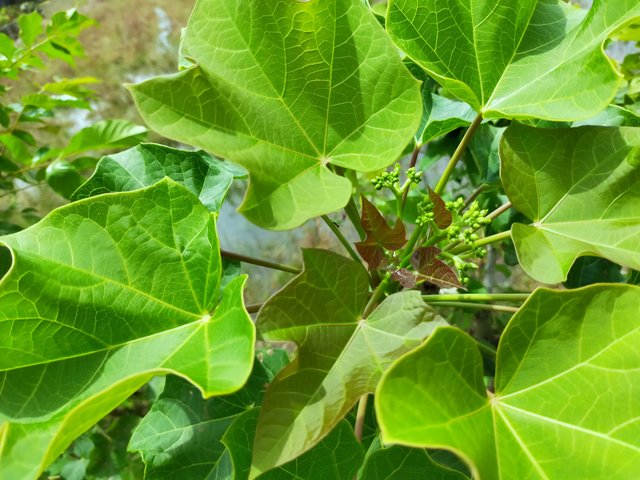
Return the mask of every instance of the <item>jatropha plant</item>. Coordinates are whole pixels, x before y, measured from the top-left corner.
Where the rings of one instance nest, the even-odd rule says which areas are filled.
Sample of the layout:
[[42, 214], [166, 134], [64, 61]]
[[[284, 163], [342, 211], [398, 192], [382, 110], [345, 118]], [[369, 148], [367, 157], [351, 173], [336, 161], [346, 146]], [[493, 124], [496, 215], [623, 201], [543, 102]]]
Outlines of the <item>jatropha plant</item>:
[[[145, 478], [218, 479], [640, 479], [640, 290], [635, 270], [640, 269], [640, 121], [632, 111], [612, 104], [622, 81], [616, 65], [602, 52], [605, 41], [640, 18], [637, 0], [595, 0], [588, 11], [557, 0], [391, 0], [384, 11], [361, 0], [198, 0], [183, 36], [179, 72], [129, 87], [147, 126], [163, 135], [201, 150], [179, 150], [148, 143], [102, 159], [91, 178], [74, 193], [71, 202], [28, 229], [2, 238], [0, 300], [0, 479], [36, 479], [77, 438], [154, 377], [167, 375], [164, 388], [128, 439], [128, 449], [142, 456]], [[304, 249], [302, 268], [220, 251], [215, 218], [232, 182], [248, 175], [249, 184], [239, 212], [256, 225], [268, 229], [292, 229], [320, 216], [343, 244], [344, 252]], [[237, 259], [294, 273], [294, 277], [260, 306], [245, 307]], [[494, 277], [518, 271], [509, 279], [532, 290], [501, 289]]]

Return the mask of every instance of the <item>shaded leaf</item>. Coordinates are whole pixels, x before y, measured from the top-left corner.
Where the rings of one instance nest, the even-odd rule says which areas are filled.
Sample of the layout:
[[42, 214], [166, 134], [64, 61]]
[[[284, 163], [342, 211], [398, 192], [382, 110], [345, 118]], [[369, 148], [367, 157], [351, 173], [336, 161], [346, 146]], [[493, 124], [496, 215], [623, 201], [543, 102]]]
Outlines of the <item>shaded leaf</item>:
[[[257, 477], [260, 480], [281, 480], [318, 479], [353, 480], [364, 458], [364, 453], [362, 447], [356, 440], [352, 429], [348, 422], [342, 420], [330, 433], [313, 448], [296, 459]], [[240, 416], [230, 427], [224, 437], [223, 442], [227, 445], [235, 470], [234, 480], [247, 480], [251, 463], [251, 448], [258, 419], [258, 409], [253, 409]]]
[[420, 96], [418, 83], [403, 66], [396, 49], [364, 2], [348, 0], [247, 2], [243, 0], [198, 0], [183, 38], [182, 52], [193, 65], [174, 75], [155, 78], [130, 88], [144, 120], [162, 135], [197, 146], [241, 165], [249, 171], [251, 182], [240, 211], [258, 226], [276, 229], [295, 228], [310, 218], [336, 210], [346, 205], [352, 190], [350, 182], [328, 170], [330, 165], [366, 172], [376, 171], [389, 165], [399, 156], [415, 131], [420, 118]]
[[404, 288], [409, 289], [413, 289], [416, 285], [416, 278], [413, 272], [405, 268], [400, 269], [396, 270], [392, 273], [392, 278], [400, 283]]
[[438, 328], [424, 344], [395, 363], [383, 377], [376, 395], [376, 407], [384, 441], [419, 447], [446, 448], [458, 453], [470, 466], [475, 478], [490, 479], [536, 478], [547, 479], [587, 478], [591, 479], [636, 478], [640, 473], [640, 424], [637, 417], [640, 406], [640, 356], [636, 347], [640, 341], [640, 288], [626, 285], [614, 286], [599, 285], [568, 291], [537, 290], [512, 319], [502, 335], [498, 349], [495, 394], [488, 394], [485, 389], [481, 355], [475, 341], [461, 331], [450, 327]]
[[203, 204], [211, 211], [218, 212], [234, 177], [234, 171], [228, 168], [226, 163], [214, 158], [202, 151], [186, 151], [155, 144], [141, 144], [129, 150], [102, 158], [98, 164], [95, 172], [89, 180], [74, 193], [73, 198], [80, 199], [105, 193], [127, 191], [147, 187], [167, 177], [183, 185], [198, 197]]
[[148, 130], [143, 126], [137, 125], [125, 120], [103, 120], [81, 130], [71, 138], [69, 143], [59, 154], [59, 158], [66, 158], [90, 151], [125, 148], [135, 145], [145, 139]]
[[374, 270], [384, 264], [385, 258], [385, 254], [384, 249], [391, 250], [397, 250], [403, 247], [406, 243], [406, 234], [403, 222], [399, 220], [393, 228], [388, 225], [385, 219], [380, 213], [375, 206], [364, 197], [362, 197], [362, 203], [361, 224], [366, 234], [365, 240], [354, 244], [362, 257], [367, 263], [370, 270]]
[[466, 103], [444, 97], [431, 92], [426, 86], [423, 86], [423, 117], [415, 137], [416, 143], [423, 144], [448, 133], [458, 128], [469, 126], [478, 114]]
[[261, 337], [271, 341], [292, 341], [298, 345], [297, 356], [276, 378], [267, 391], [261, 411], [253, 451], [252, 478], [291, 460], [313, 447], [343, 418], [363, 394], [373, 391], [383, 371], [392, 360], [421, 342], [435, 326], [444, 323], [431, 308], [426, 305], [417, 291], [402, 292], [388, 297], [364, 322], [360, 317], [368, 296], [367, 273], [357, 263], [327, 251], [305, 250], [304, 254], [305, 268], [303, 272], [268, 301], [260, 312], [257, 324]]
[[423, 247], [416, 250], [412, 256], [411, 261], [412, 266], [419, 274], [419, 278], [427, 281], [437, 286], [444, 288], [465, 288], [459, 281], [454, 269], [436, 257], [441, 251], [439, 248], [431, 246], [432, 247]]
[[33, 478], [81, 434], [156, 374], [176, 373], [190, 380], [207, 396], [232, 392], [245, 383], [253, 357], [254, 327], [242, 303], [243, 277], [228, 284], [220, 297], [218, 289], [221, 271], [217, 234], [210, 214], [188, 190], [167, 179], [149, 188], [130, 193], [105, 195], [88, 199], [57, 209], [32, 228], [2, 238], [4, 248], [0, 249], [0, 271], [4, 274], [0, 287], [0, 430], [3, 440], [0, 446], [0, 478]]
[[73, 193], [85, 180], [85, 178], [81, 176], [73, 165], [65, 161], [56, 161], [47, 166], [45, 173], [47, 182], [54, 191], [65, 198], [70, 198]]
[[514, 118], [533, 117], [554, 120], [574, 120], [594, 116], [608, 105], [617, 91], [619, 75], [603, 51], [603, 43], [614, 32], [640, 15], [640, 5], [634, 0], [595, 0], [589, 13], [558, 0], [481, 0], [473, 2], [451, 2], [447, 0], [390, 0], [386, 27], [395, 43], [451, 93], [488, 118]]
[[501, 146], [502, 182], [506, 193], [516, 209], [533, 221], [531, 225], [516, 223], [510, 228], [520, 263], [526, 272], [540, 282], [555, 283], [563, 281], [576, 258], [585, 255], [600, 256], [630, 268], [640, 268], [640, 129], [629, 128], [585, 127], [566, 129], [536, 129], [514, 124], [505, 132]]
[[426, 450], [396, 446], [382, 448], [367, 456], [363, 471], [360, 480], [413, 480], [417, 479], [440, 480], [464, 480], [469, 478], [461, 473], [438, 464], [432, 460]]
[[621, 272], [621, 266], [602, 258], [586, 256], [578, 258], [571, 268], [564, 283], [567, 288], [577, 288], [601, 282], [612, 283], [625, 283], [625, 277]]
[[498, 183], [500, 179], [500, 167], [499, 146], [504, 132], [507, 128], [498, 127], [488, 124], [483, 124], [477, 130], [469, 145], [469, 152], [480, 175], [480, 182], [485, 183]]

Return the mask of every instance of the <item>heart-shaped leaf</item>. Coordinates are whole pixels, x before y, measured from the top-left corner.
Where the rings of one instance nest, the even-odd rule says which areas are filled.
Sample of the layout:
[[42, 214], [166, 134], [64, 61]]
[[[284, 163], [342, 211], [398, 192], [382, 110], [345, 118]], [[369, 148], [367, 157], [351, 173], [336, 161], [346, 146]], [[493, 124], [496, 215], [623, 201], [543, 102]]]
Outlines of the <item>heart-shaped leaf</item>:
[[415, 271], [419, 273], [419, 277], [437, 286], [445, 288], [465, 288], [460, 283], [454, 269], [436, 257], [441, 251], [439, 248], [431, 246], [417, 249], [412, 256], [411, 263]]
[[376, 396], [376, 408], [384, 441], [410, 446], [446, 448], [458, 454], [468, 463], [476, 478], [484, 480], [525, 479], [563, 480], [570, 478], [608, 479], [637, 478], [640, 474], [640, 354], [637, 347], [640, 342], [640, 288], [626, 285], [610, 286], [598, 285], [570, 291], [537, 290], [512, 319], [503, 334], [498, 348], [495, 393], [487, 393], [484, 386], [482, 358], [475, 341], [461, 331], [450, 327], [438, 328], [424, 344], [395, 363], [382, 378]]
[[556, 283], [565, 280], [571, 266], [577, 257], [587, 255], [604, 257], [616, 263], [636, 269], [640, 267], [640, 128], [586, 127], [566, 129], [537, 129], [514, 124], [505, 132], [501, 146], [501, 174], [503, 186], [514, 207], [533, 221], [533, 225], [513, 224], [511, 231], [520, 263], [525, 271], [539, 282]]
[[240, 164], [250, 172], [251, 183], [241, 210], [251, 221], [263, 227], [281, 229], [297, 227], [307, 219], [344, 207], [351, 195], [351, 182], [329, 170], [330, 165], [368, 172], [386, 167], [400, 155], [419, 124], [421, 100], [418, 83], [403, 65], [397, 51], [374, 16], [362, 1], [334, 0], [248, 2], [244, 0], [198, 0], [183, 38], [182, 51], [192, 65], [175, 75], [152, 79], [132, 87], [132, 93], [142, 115], [150, 126], [165, 136], [197, 146]]
[[533, 117], [554, 120], [575, 120], [594, 116], [608, 105], [617, 91], [619, 75], [603, 52], [603, 43], [615, 31], [640, 15], [640, 4], [635, 0], [594, 0], [589, 13], [559, 0], [494, 0], [460, 1], [438, 0], [390, 0], [386, 24], [391, 36], [398, 46], [455, 96], [468, 103], [486, 118], [514, 118]]
[[390, 227], [384, 218], [373, 204], [363, 197], [362, 202], [361, 224], [366, 234], [365, 240], [356, 243], [355, 246], [362, 257], [367, 263], [370, 270], [373, 270], [383, 265], [385, 260], [385, 254], [384, 249], [395, 251], [403, 247], [406, 243], [406, 234], [404, 225], [402, 221], [398, 221], [394, 227]]
[[0, 291], [0, 478], [34, 478], [76, 438], [156, 374], [173, 372], [191, 380], [205, 396], [232, 392], [242, 386], [250, 371], [253, 357], [254, 327], [242, 304], [243, 277], [230, 281], [220, 296], [219, 285], [221, 272], [218, 241], [214, 223], [208, 210], [186, 188], [166, 179], [149, 188], [129, 193], [104, 195], [80, 201], [56, 210], [30, 229], [1, 238], [4, 246], [0, 251], [0, 270], [3, 274]]
[[234, 178], [242, 175], [237, 168], [214, 158], [202, 151], [186, 151], [155, 144], [142, 144], [123, 152], [104, 157], [100, 160], [92, 177], [78, 189], [74, 193], [72, 198], [75, 200], [106, 193], [129, 191], [150, 186], [167, 177], [181, 184], [198, 196], [201, 202], [212, 212], [218, 212], [229, 188]]
[[298, 346], [298, 356], [278, 375], [267, 391], [262, 407], [254, 444], [252, 477], [290, 461], [314, 446], [344, 417], [362, 395], [373, 391], [383, 371], [392, 360], [421, 342], [435, 326], [446, 323], [423, 302], [418, 291], [403, 292], [389, 297], [365, 320], [360, 319], [369, 293], [366, 271], [355, 262], [330, 252], [317, 250], [305, 250], [304, 255], [305, 267], [303, 272], [264, 305], [258, 317], [258, 330], [264, 339], [272, 341], [294, 341]]

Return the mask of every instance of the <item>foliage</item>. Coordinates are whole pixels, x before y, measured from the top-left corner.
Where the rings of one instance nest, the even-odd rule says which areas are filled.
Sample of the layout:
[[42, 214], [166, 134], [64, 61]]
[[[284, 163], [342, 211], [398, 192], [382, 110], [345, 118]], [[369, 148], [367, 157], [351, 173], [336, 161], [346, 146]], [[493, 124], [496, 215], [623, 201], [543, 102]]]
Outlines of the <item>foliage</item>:
[[[451, 2], [442, 0], [390, 0], [385, 17], [361, 0], [300, 1], [198, 0], [182, 40], [180, 71], [129, 87], [142, 116], [158, 132], [203, 150], [182, 150], [146, 143], [102, 159], [86, 183], [59, 182], [73, 201], [28, 229], [2, 237], [0, 265], [0, 478], [103, 477], [120, 464], [120, 478], [135, 478], [144, 462], [144, 478], [305, 479], [469, 478], [506, 479], [636, 478], [640, 476], [639, 370], [640, 166], [639, 126], [630, 95], [621, 103], [618, 86], [626, 86], [601, 48], [616, 31], [640, 19], [640, 7], [632, 0], [595, 0], [589, 12], [557, 0]], [[349, 254], [305, 248], [301, 268], [219, 249], [216, 219], [231, 183], [248, 175], [250, 183], [240, 212], [261, 228], [289, 229], [320, 215]], [[41, 156], [54, 163], [96, 147], [129, 145], [139, 132], [112, 123], [96, 126]], [[239, 261], [296, 275], [261, 305], [245, 305]], [[103, 417], [119, 407], [128, 419], [113, 425], [113, 446], [98, 442]], [[23, 20], [22, 43], [30, 46], [41, 33], [33, 16]], [[350, 242], [348, 221], [359, 238]], [[635, 75], [629, 58], [624, 74]], [[562, 282], [565, 289], [539, 288]], [[519, 277], [506, 262], [521, 266]]]
[[[90, 110], [93, 97], [91, 86], [100, 81], [93, 77], [58, 78], [24, 88], [25, 80], [37, 70], [46, 70], [48, 61], [58, 60], [73, 66], [78, 58], [85, 54], [78, 37], [84, 30], [94, 25], [93, 21], [74, 10], [56, 13], [46, 22], [37, 10], [17, 17], [19, 32], [16, 40], [4, 33], [0, 33], [0, 78], [23, 86], [15, 92], [7, 86], [0, 87], [0, 95], [4, 97], [0, 103], [0, 188], [5, 191], [2, 196], [14, 197], [13, 202], [20, 204], [15, 198], [17, 192], [46, 182], [54, 191], [66, 198], [84, 182], [81, 172], [93, 167], [97, 159], [92, 154], [107, 150], [124, 148], [137, 144], [145, 137], [147, 129], [124, 120], [104, 120], [84, 128], [71, 137], [64, 147], [47, 144], [47, 137], [57, 133], [59, 118], [74, 109]], [[11, 218], [19, 223], [12, 228], [19, 229], [26, 222]]]

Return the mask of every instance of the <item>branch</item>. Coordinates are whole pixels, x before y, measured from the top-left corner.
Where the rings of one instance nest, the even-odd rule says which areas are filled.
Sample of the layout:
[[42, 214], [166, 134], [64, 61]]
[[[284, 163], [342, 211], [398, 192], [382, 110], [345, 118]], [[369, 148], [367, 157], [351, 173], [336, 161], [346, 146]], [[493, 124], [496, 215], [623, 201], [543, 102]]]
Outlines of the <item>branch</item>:
[[498, 293], [494, 294], [445, 294], [427, 295], [421, 296], [426, 303], [439, 302], [447, 302], [451, 301], [456, 302], [476, 302], [480, 301], [489, 302], [497, 301], [514, 302], [523, 302], [528, 299], [531, 294], [529, 293]]
[[332, 231], [343, 246], [347, 251], [354, 261], [361, 264], [362, 262], [359, 256], [351, 246], [349, 242], [344, 236], [340, 230], [336, 225], [327, 215], [323, 215], [321, 218], [328, 226]]
[[477, 129], [482, 122], [482, 114], [478, 114], [478, 115], [469, 127], [457, 148], [452, 156], [439, 181], [434, 189], [435, 192], [440, 195], [442, 194], [448, 181], [463, 153], [473, 137]]
[[299, 268], [287, 265], [277, 263], [261, 259], [251, 257], [224, 250], [219, 250], [222, 257], [233, 260], [237, 260], [241, 262], [255, 265], [263, 267], [290, 273], [297, 274], [301, 273], [302, 270]]
[[446, 307], [462, 308], [494, 311], [499, 312], [503, 312], [516, 313], [520, 308], [500, 305], [495, 305], [479, 303], [447, 301], [430, 301], [428, 305]]

